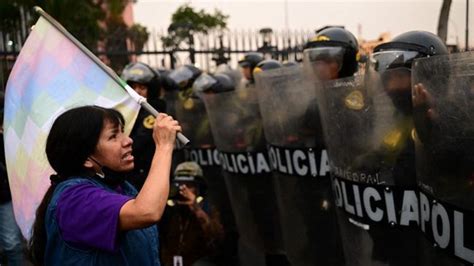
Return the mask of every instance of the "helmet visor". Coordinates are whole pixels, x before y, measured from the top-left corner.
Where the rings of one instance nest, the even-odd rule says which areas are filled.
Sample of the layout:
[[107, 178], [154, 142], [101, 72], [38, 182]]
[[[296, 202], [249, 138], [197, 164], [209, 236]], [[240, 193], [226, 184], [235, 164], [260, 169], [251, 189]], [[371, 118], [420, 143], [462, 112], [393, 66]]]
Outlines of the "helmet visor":
[[310, 64], [315, 76], [319, 79], [324, 80], [330, 80], [335, 79], [339, 77], [339, 73], [343, 67], [343, 63], [345, 48], [341, 47], [317, 47], [304, 50], [304, 60]]
[[189, 80], [193, 77], [193, 74], [191, 70], [186, 67], [183, 66], [176, 69], [169, 74], [169, 77], [177, 84], [182, 88], [183, 88], [188, 85], [187, 82]]
[[199, 76], [193, 84], [193, 91], [196, 92], [202, 92], [206, 91], [211, 88], [211, 86], [215, 84], [217, 81], [216, 79], [209, 75], [205, 73], [203, 73], [203, 74]]
[[238, 62], [239, 66], [243, 68], [248, 67], [250, 67], [250, 62], [244, 59], [243, 59]]
[[337, 62], [339, 66], [342, 66], [344, 54], [345, 52], [345, 48], [341, 47], [315, 47], [317, 48], [313, 48], [307, 49], [304, 51], [306, 56], [307, 56], [308, 61], [314, 63], [319, 61], [327, 63]]
[[423, 57], [422, 53], [414, 51], [406, 51], [395, 50], [391, 51], [384, 51], [375, 53], [371, 55], [369, 63], [369, 67], [381, 74], [389, 69], [404, 68], [410, 69], [414, 59], [418, 58]]

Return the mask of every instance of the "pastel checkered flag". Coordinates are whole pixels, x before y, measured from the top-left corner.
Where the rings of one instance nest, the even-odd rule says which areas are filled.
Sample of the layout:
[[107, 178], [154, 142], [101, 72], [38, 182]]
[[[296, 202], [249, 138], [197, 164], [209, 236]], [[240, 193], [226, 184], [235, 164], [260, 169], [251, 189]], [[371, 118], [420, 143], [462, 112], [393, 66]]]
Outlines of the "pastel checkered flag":
[[53, 172], [47, 160], [45, 152], [45, 146], [48, 133], [53, 122], [58, 115], [71, 108], [86, 105], [96, 105], [119, 110], [124, 116], [126, 121], [125, 130], [129, 133], [140, 109], [140, 105], [156, 115], [156, 111], [147, 103], [145, 99], [137, 94], [110, 69], [106, 66], [71, 35], [56, 21], [39, 8], [35, 9], [41, 15], [31, 32], [14, 65], [7, 84], [5, 98], [4, 134], [6, 163], [16, 219], [25, 237], [29, 239], [31, 227], [35, 217], [35, 211], [50, 184], [49, 177]]

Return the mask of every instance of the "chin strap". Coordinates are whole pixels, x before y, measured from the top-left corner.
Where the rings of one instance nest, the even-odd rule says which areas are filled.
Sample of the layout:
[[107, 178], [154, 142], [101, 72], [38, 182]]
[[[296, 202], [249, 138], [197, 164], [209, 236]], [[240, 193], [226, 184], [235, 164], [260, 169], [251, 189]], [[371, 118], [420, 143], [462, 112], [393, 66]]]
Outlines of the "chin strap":
[[97, 161], [97, 160], [92, 157], [89, 157], [89, 159], [93, 161], [95, 163], [100, 167], [100, 172], [96, 173], [96, 175], [102, 178], [105, 178], [105, 175], [102, 170], [103, 166], [102, 164]]

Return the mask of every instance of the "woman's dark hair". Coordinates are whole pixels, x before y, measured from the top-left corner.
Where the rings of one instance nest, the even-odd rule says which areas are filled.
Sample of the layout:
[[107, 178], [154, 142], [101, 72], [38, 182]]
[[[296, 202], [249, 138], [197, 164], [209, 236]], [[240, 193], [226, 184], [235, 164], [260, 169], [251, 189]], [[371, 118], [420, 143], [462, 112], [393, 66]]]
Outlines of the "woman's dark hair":
[[105, 120], [121, 128], [124, 124], [124, 118], [119, 112], [113, 109], [109, 109], [96, 106], [84, 106], [68, 110], [59, 116], [54, 122], [49, 133], [46, 144], [46, 154], [50, 164], [57, 174], [51, 177], [52, 183], [45, 195], [36, 212], [36, 218], [32, 230], [32, 235], [28, 246], [29, 259], [36, 265], [42, 265], [44, 262], [44, 256], [46, 244], [45, 215], [57, 183], [65, 180], [75, 175], [79, 175], [86, 170], [83, 165], [86, 160], [95, 150], [99, 140], [100, 134], [104, 126]]
[[118, 127], [124, 124], [124, 120], [122, 116], [118, 111], [95, 106], [84, 106], [67, 111], [58, 117], [53, 124], [47, 139], [46, 148], [46, 153], [49, 163], [59, 176], [65, 178], [83, 172], [83, 164], [87, 158], [93, 153], [97, 145], [105, 119]]

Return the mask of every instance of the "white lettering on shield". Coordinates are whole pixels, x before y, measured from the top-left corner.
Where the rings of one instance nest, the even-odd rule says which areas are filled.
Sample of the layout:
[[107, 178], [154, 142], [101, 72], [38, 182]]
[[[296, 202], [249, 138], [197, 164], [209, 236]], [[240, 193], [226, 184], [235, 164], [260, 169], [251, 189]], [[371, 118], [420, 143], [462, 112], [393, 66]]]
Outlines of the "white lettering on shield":
[[[465, 218], [465, 213], [450, 205], [444, 204], [436, 200], [429, 200], [427, 196], [421, 191], [405, 189], [399, 191], [395, 194], [391, 187], [373, 186], [365, 183], [359, 184], [345, 181], [344, 179], [337, 177], [332, 179], [332, 185], [335, 197], [335, 205], [348, 213], [350, 219], [356, 220], [360, 223], [361, 221], [379, 223], [386, 223], [391, 225], [388, 228], [397, 224], [401, 226], [418, 225], [421, 231], [436, 243], [436, 246], [442, 249], [448, 249], [456, 256], [468, 262], [474, 263], [474, 250], [472, 249], [473, 243], [465, 243], [465, 232], [464, 228]], [[359, 221], [357, 216], [363, 220]], [[398, 198], [394, 198], [396, 194]]]
[[319, 176], [324, 176], [328, 175], [330, 170], [329, 161], [326, 150], [320, 150], [320, 157], [316, 158], [315, 153], [313, 149], [288, 149], [274, 146], [270, 146], [268, 151], [270, 164], [273, 170], [284, 174], [298, 176], [310, 176], [314, 177]]

